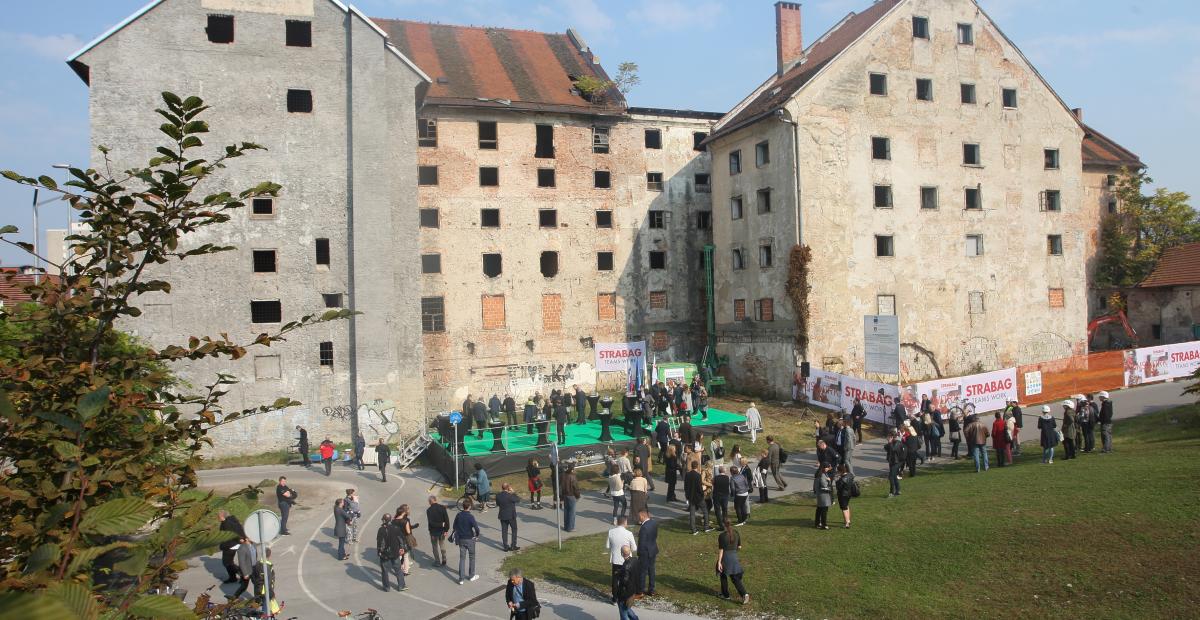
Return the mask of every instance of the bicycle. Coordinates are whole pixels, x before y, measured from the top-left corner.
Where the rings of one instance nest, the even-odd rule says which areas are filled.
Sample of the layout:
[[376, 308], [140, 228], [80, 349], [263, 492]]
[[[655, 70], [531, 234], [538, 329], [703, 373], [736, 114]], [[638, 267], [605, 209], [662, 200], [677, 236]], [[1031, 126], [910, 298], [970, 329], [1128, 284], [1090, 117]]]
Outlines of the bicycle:
[[948, 413], [951, 417], [960, 416], [965, 419], [965, 418], [975, 414], [976, 410], [974, 404], [968, 401], [964, 402], [964, 399], [958, 399], [948, 408]]
[[468, 480], [464, 488], [464, 494], [455, 503], [457, 510], [465, 510], [465, 504], [468, 499], [481, 510], [488, 508], [496, 508], [496, 503], [491, 500], [485, 502], [481, 502], [478, 497], [477, 484], [472, 480]]
[[[368, 608], [367, 611], [361, 613], [355, 616], [355, 618], [365, 620], [382, 620], [382, 618], [378, 611], [372, 608]], [[346, 610], [342, 610], [337, 613], [339, 618], [346, 618], [351, 616], [353, 612]]]

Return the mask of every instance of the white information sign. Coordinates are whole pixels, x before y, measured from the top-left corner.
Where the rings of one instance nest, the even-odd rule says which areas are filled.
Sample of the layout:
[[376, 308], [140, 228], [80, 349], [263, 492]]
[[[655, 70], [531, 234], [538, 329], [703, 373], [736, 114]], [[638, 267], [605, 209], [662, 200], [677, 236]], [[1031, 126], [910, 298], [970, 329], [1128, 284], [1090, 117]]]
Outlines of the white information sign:
[[899, 375], [899, 338], [898, 317], [891, 315], [865, 315], [864, 320], [865, 368], [866, 372], [893, 375]]
[[1025, 396], [1031, 396], [1041, 394], [1042, 390], [1042, 378], [1041, 371], [1024, 372], [1025, 384]]

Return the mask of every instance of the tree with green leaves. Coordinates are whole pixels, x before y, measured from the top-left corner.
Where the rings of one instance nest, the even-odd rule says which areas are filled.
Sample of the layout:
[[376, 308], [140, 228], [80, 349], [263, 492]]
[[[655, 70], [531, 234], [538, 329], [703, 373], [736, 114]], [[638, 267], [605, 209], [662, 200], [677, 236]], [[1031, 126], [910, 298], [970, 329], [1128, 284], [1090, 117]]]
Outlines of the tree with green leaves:
[[1100, 269], [1097, 273], [1096, 283], [1102, 286], [1134, 286], [1150, 274], [1166, 249], [1182, 244], [1200, 240], [1200, 214], [1190, 206], [1190, 195], [1158, 187], [1153, 194], [1144, 194], [1144, 186], [1154, 182], [1145, 169], [1134, 170], [1124, 169], [1119, 176], [1115, 193], [1120, 205], [1120, 213], [1115, 217], [1109, 215], [1111, 229], [1102, 228]]
[[[253, 143], [229, 145], [207, 157], [202, 137], [209, 129], [202, 117], [207, 108], [199, 98], [163, 93], [160, 131], [167, 139], [145, 166], [113, 174], [107, 148], [99, 147], [105, 163], [96, 169], [70, 168], [71, 180], [62, 188], [50, 177], [31, 178], [7, 170], [0, 174], [12, 181], [63, 195], [88, 232], [68, 237], [74, 255], [58, 266], [62, 276], [22, 286], [36, 305], [0, 309], [0, 350], [5, 352], [0, 369], [0, 448], [6, 461], [0, 477], [0, 609], [14, 617], [93, 618], [187, 618], [195, 616], [180, 600], [153, 592], [172, 581], [187, 559], [229, 536], [216, 530], [215, 510], [243, 511], [258, 489], [249, 488], [224, 498], [199, 490], [195, 467], [213, 426], [249, 415], [300, 404], [286, 397], [255, 408], [227, 412], [219, 402], [235, 379], [223, 374], [197, 389], [178, 385], [167, 370], [169, 364], [215, 358], [238, 360], [252, 346], [271, 346], [299, 328], [348, 316], [338, 310], [303, 317], [243, 344], [224, 335], [197, 337], [158, 350], [132, 343], [116, 326], [139, 315], [138, 298], [147, 293], [170, 293], [170, 283], [150, 277], [147, 267], [206, 256], [233, 248], [208, 244], [185, 247], [184, 235], [228, 222], [232, 213], [256, 197], [275, 196], [281, 187], [268, 181], [237, 192], [219, 191], [200, 195], [197, 186], [220, 187], [219, 172], [236, 159], [264, 149]], [[0, 240], [32, 251], [31, 245], [9, 239], [17, 228], [3, 225]]]
[[1126, 232], [1124, 222], [1119, 215], [1111, 214], [1104, 217], [1101, 224], [1098, 262], [1095, 275], [1096, 285], [1108, 287], [1124, 287], [1137, 285], [1129, 258], [1132, 248], [1131, 236]]

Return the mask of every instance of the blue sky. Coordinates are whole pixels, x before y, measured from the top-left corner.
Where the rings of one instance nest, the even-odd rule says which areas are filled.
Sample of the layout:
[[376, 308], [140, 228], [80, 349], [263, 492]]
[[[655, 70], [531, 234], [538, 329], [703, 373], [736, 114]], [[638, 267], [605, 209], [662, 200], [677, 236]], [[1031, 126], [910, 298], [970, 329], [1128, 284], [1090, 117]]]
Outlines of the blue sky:
[[[983, 7], [1029, 58], [1070, 106], [1085, 108], [1085, 121], [1140, 155], [1159, 185], [1200, 196], [1200, 174], [1196, 174], [1196, 144], [1200, 139], [1200, 2], [1189, 0], [979, 0]], [[560, 32], [575, 26], [611, 73], [622, 60], [639, 63], [642, 82], [629, 96], [631, 105], [726, 111], [774, 70], [774, 24], [772, 0], [360, 0], [357, 4], [367, 15], [464, 24], [490, 25]], [[0, 169], [13, 169], [31, 175], [62, 174], [52, 169], [54, 163], [86, 164], [88, 157], [87, 89], [62, 61], [71, 53], [142, 6], [143, 0], [42, 0], [6, 3], [6, 20], [0, 29], [0, 103]], [[804, 41], [814, 40], [848, 12], [865, 8], [871, 0], [808, 0], [803, 2]], [[0, 180], [0, 225], [14, 224], [30, 230], [32, 191]], [[54, 203], [42, 208], [42, 227], [66, 227], [66, 209]], [[0, 247], [0, 263], [9, 265], [30, 262], [19, 252]]]

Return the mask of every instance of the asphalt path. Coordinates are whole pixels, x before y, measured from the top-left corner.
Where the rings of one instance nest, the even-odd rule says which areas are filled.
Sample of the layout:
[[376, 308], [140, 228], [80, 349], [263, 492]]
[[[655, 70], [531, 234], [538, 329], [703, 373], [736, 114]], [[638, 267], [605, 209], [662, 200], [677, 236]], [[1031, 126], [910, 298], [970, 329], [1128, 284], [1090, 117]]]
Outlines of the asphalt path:
[[[301, 499], [290, 515], [290, 536], [282, 536], [272, 544], [279, 599], [286, 602], [283, 618], [336, 618], [340, 609], [360, 613], [371, 607], [379, 611], [383, 620], [438, 618], [508, 618], [499, 566], [504, 559], [496, 510], [476, 514], [481, 530], [476, 559], [480, 580], [457, 585], [457, 546], [447, 544], [450, 561], [446, 568], [431, 566], [429, 538], [423, 526], [415, 532], [419, 543], [406, 592], [383, 592], [374, 540], [381, 515], [409, 503], [414, 522], [424, 525], [427, 499], [443, 479], [432, 468], [417, 468], [391, 476], [386, 483], [380, 481], [377, 468], [361, 472], [336, 464], [330, 477], [325, 477], [323, 468], [278, 465], [204, 471], [200, 477], [204, 486], [226, 490], [285, 475]], [[595, 592], [571, 592], [538, 584], [544, 618], [583, 619], [617, 617], [617, 609]], [[1181, 393], [1184, 383], [1157, 383], [1112, 393], [1116, 418], [1125, 418], [1189, 402]], [[333, 536], [332, 502], [351, 486], [359, 491], [362, 514], [359, 542], [349, 545], [350, 560], [337, 560], [337, 540]], [[232, 594], [236, 586], [218, 584], [226, 576], [218, 555], [199, 558], [180, 577], [176, 585], [189, 591], [188, 601], [215, 584], [213, 595]], [[564, 537], [606, 532], [611, 527], [612, 503], [597, 492], [586, 492], [577, 505], [577, 529]], [[531, 510], [525, 501], [518, 509], [520, 546], [555, 542], [557, 534], [554, 509]], [[793, 456], [784, 467], [789, 492], [810, 491], [815, 462], [808, 446], [785, 446]], [[856, 447], [854, 459], [857, 475], [878, 476], [887, 472], [882, 439], [871, 439]], [[659, 465], [655, 472], [657, 491], [650, 494], [650, 510], [658, 519], [687, 515], [682, 505], [663, 502], [665, 487]], [[686, 620], [698, 616], [655, 610], [652, 604], [635, 608], [640, 618]], [[726, 450], [739, 443], [749, 458], [766, 446], [761, 433], [756, 446], [750, 446], [748, 436], [725, 436]], [[1026, 407], [1024, 442], [1036, 440], [1036, 420], [1041, 405]], [[607, 573], [608, 556], [601, 543], [596, 550], [595, 567]], [[671, 550], [663, 548], [658, 564], [660, 574], [670, 570]], [[741, 530], [748, 544], [753, 544], [753, 504], [749, 524]], [[754, 575], [746, 575], [746, 586], [753, 597]], [[262, 501], [274, 504], [273, 486]], [[1061, 418], [1061, 407], [1051, 403], [1056, 418]], [[713, 577], [714, 603], [725, 604], [714, 597], [719, 585]], [[599, 591], [607, 590], [607, 583], [595, 585]]]

